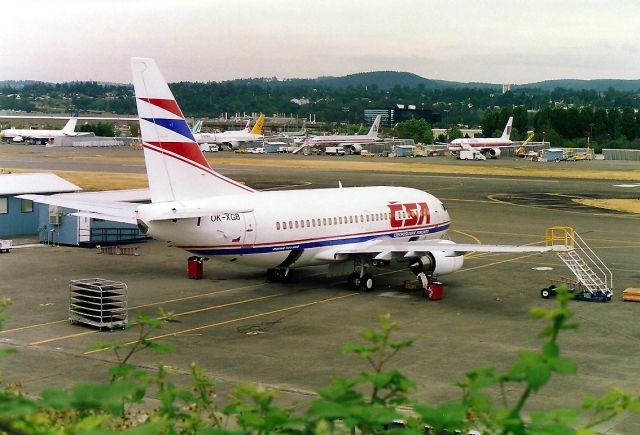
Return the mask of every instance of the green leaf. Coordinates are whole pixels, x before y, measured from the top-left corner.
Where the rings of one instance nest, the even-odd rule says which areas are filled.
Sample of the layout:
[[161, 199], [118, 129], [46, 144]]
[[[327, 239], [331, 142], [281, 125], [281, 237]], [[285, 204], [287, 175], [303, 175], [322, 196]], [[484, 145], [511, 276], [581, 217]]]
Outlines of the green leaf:
[[544, 363], [535, 363], [530, 365], [527, 371], [527, 380], [529, 384], [533, 389], [535, 391], [539, 390], [541, 387], [547, 383], [551, 375], [551, 371], [548, 365]]
[[436, 431], [461, 431], [467, 426], [464, 420], [467, 410], [464, 405], [457, 403], [441, 404], [435, 408], [418, 405], [414, 407], [415, 411], [421, 416], [425, 424], [429, 426]]
[[569, 360], [564, 358], [558, 357], [559, 358], [554, 358], [549, 361], [550, 366], [553, 371], [557, 373], [566, 374], [574, 374], [577, 372], [577, 368], [576, 364]]

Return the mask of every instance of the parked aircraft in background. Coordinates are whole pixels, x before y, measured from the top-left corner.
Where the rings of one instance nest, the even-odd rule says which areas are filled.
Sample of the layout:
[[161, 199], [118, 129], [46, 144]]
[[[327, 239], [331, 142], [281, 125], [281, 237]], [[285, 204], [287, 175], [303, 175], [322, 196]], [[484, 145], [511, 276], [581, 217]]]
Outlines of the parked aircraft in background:
[[76, 123], [78, 119], [75, 113], [68, 121], [64, 127], [60, 130], [44, 129], [19, 129], [11, 128], [3, 130], [0, 135], [3, 139], [18, 143], [20, 142], [29, 141], [45, 143], [57, 137], [85, 135], [89, 133], [79, 133], [75, 132]]
[[388, 186], [268, 191], [257, 191], [213, 170], [198, 147], [181, 111], [154, 60], [135, 57], [132, 61], [133, 79], [151, 198], [150, 204], [99, 201], [61, 195], [48, 196], [24, 195], [20, 198], [79, 210], [76, 215], [137, 224], [144, 233], [198, 255], [212, 257], [238, 267], [247, 264], [266, 268], [269, 280], [286, 280], [292, 268], [328, 263], [330, 275], [348, 275], [349, 288], [369, 290], [374, 287], [374, 279], [367, 269], [403, 262], [427, 286], [427, 278], [456, 271], [462, 267], [464, 252], [541, 252], [551, 250], [545, 247], [462, 244], [443, 239], [451, 224], [448, 211], [438, 198], [418, 189]]
[[450, 151], [457, 152], [464, 149], [469, 150], [474, 150], [489, 154], [491, 158], [496, 158], [500, 156], [501, 152], [500, 148], [508, 147], [512, 147], [514, 143], [510, 140], [511, 128], [512, 130], [513, 117], [509, 117], [504, 130], [500, 138], [462, 138], [451, 141], [447, 146]]
[[229, 131], [218, 133], [198, 133], [193, 135], [196, 142], [200, 144], [208, 143], [213, 144], [228, 145], [232, 150], [238, 147], [240, 143], [244, 142], [261, 141], [264, 137], [262, 132], [263, 130], [265, 115], [261, 114], [255, 124], [253, 129], [249, 130], [250, 121], [247, 121], [247, 124], [243, 130], [239, 131]]
[[312, 136], [307, 139], [307, 144], [312, 146], [317, 145], [337, 145], [360, 144], [364, 144], [376, 142], [382, 140], [378, 137], [378, 133], [381, 117], [379, 114], [375, 119], [369, 131], [366, 135], [338, 135]]
[[306, 135], [306, 125], [305, 127], [306, 120], [303, 120], [302, 126], [301, 126], [300, 130], [287, 132], [287, 131], [281, 133], [280, 135], [285, 138], [291, 138], [302, 137]]

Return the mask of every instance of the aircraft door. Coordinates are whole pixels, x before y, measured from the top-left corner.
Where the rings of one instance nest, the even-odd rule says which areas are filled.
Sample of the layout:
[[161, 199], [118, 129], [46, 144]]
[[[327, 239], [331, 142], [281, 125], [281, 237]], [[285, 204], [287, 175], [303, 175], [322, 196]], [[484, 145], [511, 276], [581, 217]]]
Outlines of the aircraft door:
[[243, 243], [245, 245], [253, 246], [255, 242], [256, 236], [256, 223], [255, 216], [253, 212], [245, 213], [242, 214], [244, 222], [245, 228], [245, 233]]

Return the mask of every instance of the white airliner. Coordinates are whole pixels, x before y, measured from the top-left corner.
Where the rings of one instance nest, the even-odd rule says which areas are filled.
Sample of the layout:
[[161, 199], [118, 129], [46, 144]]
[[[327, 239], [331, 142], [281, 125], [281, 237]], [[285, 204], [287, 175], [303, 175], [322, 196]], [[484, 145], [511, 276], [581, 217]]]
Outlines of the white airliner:
[[492, 158], [496, 158], [500, 156], [501, 152], [500, 148], [509, 147], [513, 146], [513, 142], [510, 140], [511, 128], [512, 130], [513, 117], [509, 117], [504, 130], [500, 138], [462, 138], [453, 140], [453, 141], [447, 145], [449, 150], [455, 152], [465, 149], [470, 150], [474, 150], [489, 154]]
[[417, 189], [387, 186], [269, 191], [258, 191], [222, 175], [211, 168], [197, 145], [181, 111], [154, 60], [135, 57], [132, 61], [133, 79], [151, 198], [150, 204], [85, 200], [57, 195], [49, 196], [25, 195], [21, 198], [78, 210], [77, 215], [137, 224], [146, 234], [198, 255], [209, 257], [241, 267], [245, 264], [267, 268], [269, 280], [286, 280], [291, 268], [328, 264], [330, 276], [348, 276], [349, 288], [369, 290], [374, 286], [374, 277], [366, 271], [370, 266], [380, 267], [399, 262], [406, 264], [426, 286], [428, 277], [454, 272], [463, 266], [463, 252], [541, 252], [551, 250], [547, 247], [458, 244], [443, 238], [451, 224], [449, 214], [441, 201], [432, 195]]
[[262, 133], [265, 118], [265, 114], [261, 114], [255, 124], [253, 129], [249, 130], [250, 120], [247, 123], [244, 129], [239, 131], [227, 131], [219, 133], [199, 133], [193, 135], [196, 142], [202, 144], [206, 143], [226, 145], [233, 149], [237, 148], [241, 142], [261, 141], [264, 137]]
[[22, 142], [26, 140], [30, 140], [36, 142], [47, 142], [56, 137], [84, 135], [89, 133], [78, 133], [74, 132], [78, 118], [75, 113], [68, 121], [64, 127], [60, 130], [38, 129], [20, 129], [10, 128], [2, 131], [0, 134], [2, 138], [11, 140], [13, 142]]
[[307, 141], [307, 145], [338, 145], [361, 144], [366, 144], [376, 142], [382, 140], [378, 137], [378, 133], [381, 117], [379, 114], [375, 119], [369, 131], [366, 135], [327, 135], [323, 136], [317, 135], [309, 137]]

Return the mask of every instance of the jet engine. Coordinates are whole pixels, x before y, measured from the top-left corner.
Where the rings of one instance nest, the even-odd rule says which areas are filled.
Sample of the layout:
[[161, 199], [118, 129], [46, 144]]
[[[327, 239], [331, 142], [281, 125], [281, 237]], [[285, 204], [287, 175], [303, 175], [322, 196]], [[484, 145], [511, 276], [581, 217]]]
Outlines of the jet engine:
[[[423, 256], [414, 258], [410, 261], [409, 266], [412, 272], [417, 275], [423, 271], [427, 276], [442, 275], [454, 272], [462, 268], [464, 260], [463, 254], [453, 251], [432, 251]], [[443, 245], [453, 243], [447, 240], [442, 240]]]
[[498, 148], [493, 148], [489, 149], [489, 154], [491, 158], [498, 158], [501, 154], [501, 150]]
[[21, 136], [15, 136], [12, 138], [12, 142], [16, 143], [21, 142], [25, 141], [23, 140], [25, 139]]

